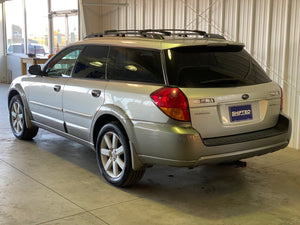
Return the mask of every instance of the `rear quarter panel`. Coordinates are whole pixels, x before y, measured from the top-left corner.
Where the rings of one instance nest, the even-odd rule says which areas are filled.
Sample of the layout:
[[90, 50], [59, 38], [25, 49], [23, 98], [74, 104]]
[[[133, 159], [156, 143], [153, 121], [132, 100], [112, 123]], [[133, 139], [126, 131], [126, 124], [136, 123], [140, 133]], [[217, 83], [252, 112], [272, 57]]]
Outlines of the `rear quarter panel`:
[[105, 93], [105, 104], [112, 104], [124, 110], [128, 117], [132, 120], [146, 121], [150, 122], [165, 123], [170, 119], [158, 109], [151, 99], [150, 94], [156, 90], [162, 87], [161, 85], [147, 85], [135, 83], [120, 82], [116, 82], [110, 81], [107, 85]]

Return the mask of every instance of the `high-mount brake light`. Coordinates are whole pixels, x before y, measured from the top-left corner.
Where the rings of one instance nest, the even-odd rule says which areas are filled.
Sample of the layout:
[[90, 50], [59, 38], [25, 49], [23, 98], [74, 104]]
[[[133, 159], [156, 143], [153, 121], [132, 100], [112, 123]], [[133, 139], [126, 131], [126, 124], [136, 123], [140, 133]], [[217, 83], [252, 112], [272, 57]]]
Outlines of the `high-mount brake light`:
[[183, 92], [178, 88], [175, 88], [165, 87], [160, 89], [159, 89], [154, 92], [150, 95], [156, 105], [167, 115], [171, 118], [176, 120], [189, 122], [190, 120], [189, 108], [187, 99]]

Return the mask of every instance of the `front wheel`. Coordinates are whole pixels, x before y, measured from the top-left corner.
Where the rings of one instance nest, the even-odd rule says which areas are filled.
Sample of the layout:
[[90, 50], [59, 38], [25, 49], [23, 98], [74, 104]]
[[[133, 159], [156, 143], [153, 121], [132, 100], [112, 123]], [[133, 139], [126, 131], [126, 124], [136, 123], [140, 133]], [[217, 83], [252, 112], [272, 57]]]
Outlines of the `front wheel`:
[[28, 128], [25, 121], [25, 112], [23, 104], [21, 99], [19, 95], [15, 95], [11, 100], [9, 105], [9, 109], [10, 123], [12, 131], [15, 137], [22, 140], [30, 140], [34, 137], [35, 137], [38, 131], [37, 127]]
[[138, 182], [142, 177], [144, 175], [145, 169], [137, 170], [133, 170], [131, 164], [131, 156], [129, 144], [128, 139], [125, 134], [123, 130], [117, 122], [112, 122], [103, 126], [98, 135], [96, 146], [97, 160], [100, 171], [104, 177], [107, 181], [115, 186], [122, 187], [129, 186], [134, 184]]

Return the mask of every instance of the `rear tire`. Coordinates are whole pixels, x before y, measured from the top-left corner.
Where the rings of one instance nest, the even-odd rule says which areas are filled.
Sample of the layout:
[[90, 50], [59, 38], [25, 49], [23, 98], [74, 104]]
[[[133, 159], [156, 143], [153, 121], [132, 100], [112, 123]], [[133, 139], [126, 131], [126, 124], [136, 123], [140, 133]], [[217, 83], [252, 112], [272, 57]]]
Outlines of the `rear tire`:
[[9, 106], [9, 116], [11, 128], [13, 133], [15, 137], [21, 140], [30, 140], [37, 135], [38, 131], [37, 127], [28, 128], [26, 123], [25, 120], [25, 113], [24, 106], [21, 99], [19, 95], [15, 95], [11, 100]]
[[137, 183], [143, 176], [145, 172], [144, 168], [140, 170], [132, 170], [131, 155], [128, 139], [120, 125], [116, 122], [112, 122], [103, 126], [98, 135], [96, 146], [97, 160], [100, 171], [104, 178], [110, 183], [115, 186], [119, 187], [123, 187], [130, 186]]

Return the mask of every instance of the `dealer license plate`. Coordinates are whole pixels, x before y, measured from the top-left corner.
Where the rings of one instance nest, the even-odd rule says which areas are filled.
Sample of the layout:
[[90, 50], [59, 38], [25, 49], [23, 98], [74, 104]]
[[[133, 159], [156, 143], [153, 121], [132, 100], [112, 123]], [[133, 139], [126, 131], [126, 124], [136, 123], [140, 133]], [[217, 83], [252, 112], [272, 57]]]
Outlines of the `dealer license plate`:
[[242, 105], [240, 106], [233, 106], [229, 107], [230, 117], [231, 122], [235, 122], [247, 120], [252, 120], [253, 118], [252, 109], [251, 105]]

